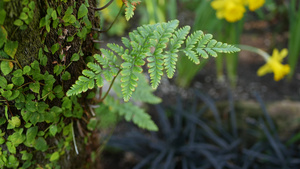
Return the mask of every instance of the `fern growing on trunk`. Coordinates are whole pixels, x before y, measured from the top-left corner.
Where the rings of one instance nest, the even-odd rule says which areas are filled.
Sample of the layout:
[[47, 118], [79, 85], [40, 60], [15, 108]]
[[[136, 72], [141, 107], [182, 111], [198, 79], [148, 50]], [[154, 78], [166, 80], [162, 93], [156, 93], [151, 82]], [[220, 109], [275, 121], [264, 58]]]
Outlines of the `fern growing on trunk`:
[[[166, 23], [160, 23], [152, 25], [144, 25], [129, 33], [129, 38], [122, 37], [122, 40], [124, 47], [114, 44], [108, 44], [107, 47], [111, 50], [101, 49], [102, 55], [96, 54], [93, 56], [97, 62], [92, 62], [88, 63], [89, 70], [83, 70], [83, 76], [80, 76], [76, 82], [67, 93], [67, 96], [79, 94], [93, 88], [103, 86], [103, 77], [109, 82], [120, 73], [122, 93], [124, 101], [128, 102], [137, 87], [138, 75], [143, 72], [142, 66], [147, 63], [149, 75], [150, 73], [151, 86], [157, 89], [165, 70], [167, 74], [168, 78], [172, 78], [176, 68], [177, 57], [179, 52], [184, 52], [188, 58], [196, 64], [200, 63], [199, 56], [206, 59], [210, 55], [217, 58], [217, 53], [231, 53], [241, 51], [237, 47], [214, 40], [212, 34], [205, 34], [201, 31], [197, 31], [190, 35], [188, 35], [190, 31], [190, 27], [188, 26], [178, 29], [179, 21], [177, 20], [173, 20]], [[121, 58], [122, 60], [121, 64], [117, 63], [117, 58]], [[185, 43], [185, 47], [181, 46]]]

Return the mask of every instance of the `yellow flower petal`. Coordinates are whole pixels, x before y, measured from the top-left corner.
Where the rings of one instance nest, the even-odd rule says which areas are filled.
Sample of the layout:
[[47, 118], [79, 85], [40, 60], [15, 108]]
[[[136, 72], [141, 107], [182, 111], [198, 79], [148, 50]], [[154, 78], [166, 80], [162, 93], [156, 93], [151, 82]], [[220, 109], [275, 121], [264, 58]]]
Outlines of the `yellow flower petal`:
[[215, 1], [211, 2], [212, 9], [213, 7], [216, 11], [217, 10], [224, 8], [225, 4], [226, 4], [226, 0], [213, 0]]
[[259, 76], [262, 76], [268, 73], [274, 72], [274, 80], [277, 81], [281, 80], [285, 76], [290, 72], [290, 66], [288, 65], [284, 65], [281, 63], [283, 59], [283, 58], [287, 56], [288, 51], [287, 49], [283, 49], [280, 53], [277, 49], [274, 49], [273, 52], [272, 57], [270, 57], [266, 64], [259, 68], [257, 72], [258, 77]]
[[275, 63], [277, 64], [273, 64], [272, 67], [274, 74], [274, 80], [277, 81], [278, 81], [284, 78], [284, 76], [288, 74], [290, 71], [290, 66], [288, 65], [282, 65], [281, 63], [277, 62]]
[[224, 16], [227, 21], [230, 22], [235, 22], [243, 18], [244, 13], [246, 10], [244, 6], [239, 4], [232, 3], [228, 3], [225, 9], [225, 16]]
[[264, 5], [265, 1], [266, 0], [248, 0], [249, 9], [252, 11], [254, 11]]
[[285, 58], [288, 54], [288, 51], [285, 47], [279, 54], [279, 60], [282, 61], [284, 57]]
[[212, 9], [213, 8], [218, 11], [217, 12], [216, 14], [219, 19], [225, 18], [228, 22], [235, 22], [241, 19], [242, 19], [243, 16], [246, 10], [244, 6], [244, 1], [242, 0], [215, 0], [211, 2]]
[[263, 76], [269, 73], [272, 73], [273, 72], [271, 68], [268, 64], [266, 64], [264, 65], [258, 69], [257, 74], [259, 76]]

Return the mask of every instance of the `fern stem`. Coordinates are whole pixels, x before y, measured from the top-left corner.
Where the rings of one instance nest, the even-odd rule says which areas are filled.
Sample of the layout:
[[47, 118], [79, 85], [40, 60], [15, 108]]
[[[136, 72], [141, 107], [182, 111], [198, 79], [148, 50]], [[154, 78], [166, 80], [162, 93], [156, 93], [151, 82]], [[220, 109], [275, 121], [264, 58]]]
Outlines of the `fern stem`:
[[115, 80], [121, 71], [123, 69], [120, 69], [117, 74], [113, 79], [110, 85], [108, 90], [101, 100], [99, 101], [101, 102], [106, 98], [110, 91], [112, 87]]
[[98, 8], [92, 7], [91, 8], [97, 11], [102, 10], [108, 7], [113, 1], [114, 0], [110, 0], [107, 4], [102, 7]]
[[246, 45], [237, 45], [240, 49], [245, 50], [256, 53], [262, 56], [266, 62], [269, 60], [270, 56], [269, 54], [262, 50], [258, 48]]
[[103, 33], [109, 31], [114, 24], [121, 13], [122, 10], [124, 6], [124, 3], [123, 3], [117, 15], [114, 20], [111, 24], [108, 29], [103, 31], [97, 28], [92, 28], [92, 30], [97, 31], [100, 33]]

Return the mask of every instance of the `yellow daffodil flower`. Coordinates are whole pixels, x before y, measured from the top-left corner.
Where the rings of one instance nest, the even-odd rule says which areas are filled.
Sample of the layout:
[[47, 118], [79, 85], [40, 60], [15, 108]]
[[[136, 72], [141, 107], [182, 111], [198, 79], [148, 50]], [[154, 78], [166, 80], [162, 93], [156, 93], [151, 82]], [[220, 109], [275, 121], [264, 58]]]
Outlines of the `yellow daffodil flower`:
[[248, 2], [249, 9], [252, 11], [254, 11], [262, 6], [263, 6], [263, 5], [265, 2], [265, 0], [247, 0]]
[[243, 16], [246, 11], [244, 4], [242, 0], [214, 0], [211, 4], [212, 7], [216, 10], [217, 10], [217, 14], [216, 14], [219, 19], [225, 18], [228, 22], [235, 22], [243, 18]]
[[216, 11], [217, 9], [217, 14], [216, 14], [219, 19], [223, 19], [224, 18], [229, 22], [235, 22], [243, 18], [243, 16], [246, 11], [245, 6], [249, 5], [248, 6], [251, 11], [253, 11], [261, 7], [265, 2], [265, 0], [213, 0], [211, 3], [212, 9], [213, 7]]
[[284, 65], [281, 63], [288, 53], [288, 49], [284, 49], [279, 53], [280, 52], [276, 49], [274, 49], [271, 57], [267, 58], [267, 63], [258, 69], [257, 74], [259, 76], [263, 76], [268, 73], [274, 73], [274, 80], [277, 81], [281, 80], [282, 78], [290, 72], [290, 66], [288, 65]]

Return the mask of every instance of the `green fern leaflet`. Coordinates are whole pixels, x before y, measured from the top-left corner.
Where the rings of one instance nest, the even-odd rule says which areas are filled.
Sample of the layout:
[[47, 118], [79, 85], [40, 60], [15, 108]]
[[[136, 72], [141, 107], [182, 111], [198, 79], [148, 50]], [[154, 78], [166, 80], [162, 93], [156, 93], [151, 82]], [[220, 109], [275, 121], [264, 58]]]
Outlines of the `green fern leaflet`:
[[[206, 59], [210, 56], [217, 57], [217, 53], [231, 53], [238, 52], [241, 50], [234, 46], [214, 40], [212, 34], [205, 34], [201, 31], [197, 31], [189, 35], [190, 27], [186, 26], [178, 29], [179, 21], [177, 20], [173, 20], [166, 23], [160, 23], [152, 25], [144, 25], [129, 33], [129, 38], [122, 38], [122, 40], [124, 47], [114, 44], [109, 44], [106, 46], [110, 49], [101, 49], [102, 55], [95, 54], [94, 57], [97, 63], [89, 63], [88, 65], [89, 71], [84, 70], [83, 75], [76, 82], [67, 93], [67, 95], [79, 94], [80, 93], [97, 86], [100, 87], [103, 85], [103, 80], [102, 76], [108, 81], [110, 81], [121, 72], [120, 74], [122, 93], [124, 101], [129, 101], [138, 84], [139, 76], [137, 76], [145, 71], [141, 68], [147, 63], [149, 76], [152, 88], [157, 88], [165, 71], [169, 79], [172, 78], [175, 72], [178, 54], [180, 52], [185, 53], [188, 58], [196, 64], [199, 64], [201, 58]], [[118, 65], [117, 61], [118, 59], [122, 61]]]

